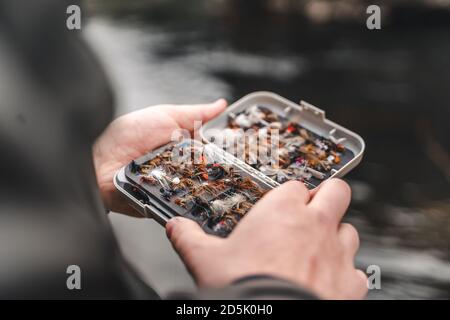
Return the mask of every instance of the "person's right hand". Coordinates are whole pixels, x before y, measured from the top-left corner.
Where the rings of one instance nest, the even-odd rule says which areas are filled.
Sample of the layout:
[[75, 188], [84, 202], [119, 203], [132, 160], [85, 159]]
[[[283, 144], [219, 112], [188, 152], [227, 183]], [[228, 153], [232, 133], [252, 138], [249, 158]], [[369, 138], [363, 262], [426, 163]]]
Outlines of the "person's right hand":
[[349, 185], [338, 179], [332, 179], [325, 182], [313, 193], [309, 192], [302, 183], [294, 181], [288, 182], [270, 192], [258, 202], [240, 222], [228, 238], [224, 239], [204, 233], [198, 224], [191, 220], [179, 217], [170, 220], [166, 227], [168, 237], [200, 287], [219, 287], [227, 285], [241, 277], [260, 274], [270, 275], [291, 281], [325, 299], [363, 299], [367, 292], [367, 278], [365, 274], [354, 267], [354, 258], [359, 246], [358, 234], [354, 227], [340, 222], [348, 207], [351, 198]]

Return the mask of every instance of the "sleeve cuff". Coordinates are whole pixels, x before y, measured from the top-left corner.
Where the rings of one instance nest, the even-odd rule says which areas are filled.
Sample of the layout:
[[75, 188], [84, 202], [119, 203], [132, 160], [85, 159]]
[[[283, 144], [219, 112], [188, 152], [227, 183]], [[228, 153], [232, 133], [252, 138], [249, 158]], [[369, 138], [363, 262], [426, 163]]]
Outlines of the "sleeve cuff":
[[178, 293], [170, 295], [168, 299], [182, 299], [195, 300], [199, 299], [218, 300], [318, 300], [318, 297], [306, 290], [296, 285], [289, 281], [271, 276], [271, 275], [258, 274], [243, 277], [236, 280], [226, 287], [218, 289], [207, 289], [201, 290], [196, 293]]

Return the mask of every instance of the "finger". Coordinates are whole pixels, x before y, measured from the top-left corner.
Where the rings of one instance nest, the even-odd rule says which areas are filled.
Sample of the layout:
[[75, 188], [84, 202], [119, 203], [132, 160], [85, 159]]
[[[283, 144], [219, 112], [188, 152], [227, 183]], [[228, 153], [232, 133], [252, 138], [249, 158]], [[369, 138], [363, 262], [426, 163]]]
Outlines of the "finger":
[[275, 198], [282, 200], [291, 201], [292, 198], [299, 204], [304, 204], [308, 203], [309, 199], [309, 191], [303, 183], [299, 181], [289, 181], [276, 188], [269, 193], [271, 198]]
[[338, 233], [338, 237], [341, 243], [344, 247], [345, 253], [346, 251], [353, 260], [359, 248], [360, 241], [359, 240], [359, 235], [356, 229], [350, 224], [346, 223], [342, 223], [339, 227]]
[[314, 209], [317, 213], [321, 215], [321, 218], [332, 222], [337, 225], [340, 221], [345, 213], [350, 203], [351, 195], [351, 190], [347, 183], [340, 179], [334, 178], [324, 182], [323, 183], [307, 206]]
[[167, 113], [176, 121], [180, 128], [192, 131], [199, 128], [195, 124], [196, 121], [200, 121], [202, 124], [214, 118], [224, 111], [227, 105], [226, 100], [220, 99], [210, 104], [182, 105], [170, 105], [164, 106], [163, 110]]
[[266, 201], [294, 201], [299, 204], [303, 205], [308, 203], [310, 199], [310, 195], [309, 191], [303, 183], [298, 181], [289, 181], [274, 189], [269, 192], [265, 198], [267, 198]]
[[166, 225], [166, 233], [173, 246], [183, 259], [193, 251], [200, 246], [213, 241], [213, 236], [206, 234], [200, 226], [193, 220], [181, 217], [175, 217], [168, 221]]

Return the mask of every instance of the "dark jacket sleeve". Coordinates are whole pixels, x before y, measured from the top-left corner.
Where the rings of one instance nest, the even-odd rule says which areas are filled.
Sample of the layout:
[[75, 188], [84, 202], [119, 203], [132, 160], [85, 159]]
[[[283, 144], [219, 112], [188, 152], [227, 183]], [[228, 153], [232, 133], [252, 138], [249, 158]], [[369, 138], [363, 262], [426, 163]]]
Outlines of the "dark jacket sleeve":
[[201, 299], [220, 300], [253, 300], [257, 299], [268, 300], [314, 300], [319, 299], [311, 293], [288, 281], [265, 275], [255, 275], [242, 278], [235, 281], [230, 285], [226, 287], [218, 289], [200, 290], [194, 293], [184, 292], [175, 292], [167, 297], [170, 299], [193, 300]]

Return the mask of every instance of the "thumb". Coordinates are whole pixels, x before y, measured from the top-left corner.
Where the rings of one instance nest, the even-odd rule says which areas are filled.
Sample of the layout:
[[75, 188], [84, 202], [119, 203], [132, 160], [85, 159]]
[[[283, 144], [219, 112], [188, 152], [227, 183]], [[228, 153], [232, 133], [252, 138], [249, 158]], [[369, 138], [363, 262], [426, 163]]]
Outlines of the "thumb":
[[183, 259], [193, 251], [206, 244], [210, 243], [214, 237], [205, 233], [198, 223], [190, 219], [181, 217], [175, 217], [168, 221], [166, 228], [166, 233], [173, 246], [175, 249]]
[[212, 103], [207, 104], [185, 105], [172, 105], [164, 106], [164, 111], [170, 115], [177, 123], [181, 128], [191, 131], [195, 129], [194, 124], [195, 121], [200, 121], [204, 123], [214, 118], [224, 111], [227, 105], [226, 100], [220, 99]]
[[212, 103], [204, 105], [197, 105], [193, 107], [196, 108], [200, 111], [201, 116], [201, 120], [204, 122], [208, 122], [210, 120], [214, 118], [224, 111], [227, 106], [228, 105], [226, 100], [222, 98], [221, 98]]

